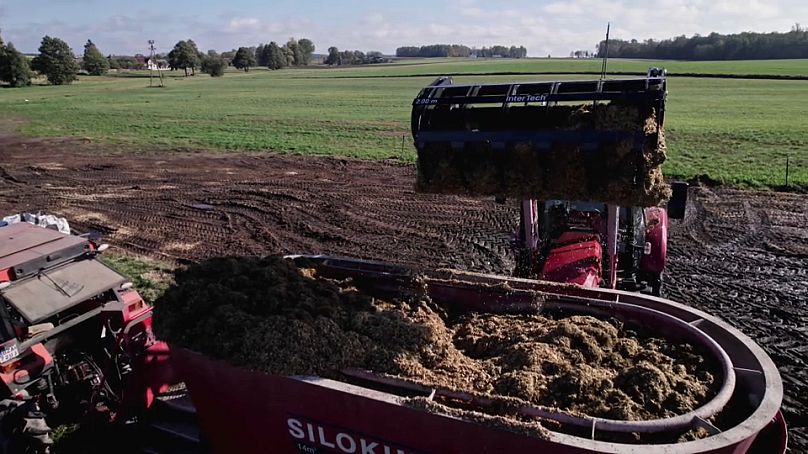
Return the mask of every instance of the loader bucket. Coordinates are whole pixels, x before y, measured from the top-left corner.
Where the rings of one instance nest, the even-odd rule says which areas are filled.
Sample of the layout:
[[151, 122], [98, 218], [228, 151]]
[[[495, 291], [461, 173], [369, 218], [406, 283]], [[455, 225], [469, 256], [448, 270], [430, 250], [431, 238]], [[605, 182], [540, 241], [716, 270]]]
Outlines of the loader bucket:
[[413, 102], [411, 124], [413, 138], [418, 154], [418, 177], [416, 189], [421, 192], [541, 199], [589, 200], [628, 206], [655, 206], [669, 197], [669, 189], [662, 179], [660, 167], [665, 158], [664, 121], [666, 94], [665, 70], [653, 68], [645, 78], [604, 80], [462, 85], [455, 85], [452, 77], [441, 77], [422, 90]]

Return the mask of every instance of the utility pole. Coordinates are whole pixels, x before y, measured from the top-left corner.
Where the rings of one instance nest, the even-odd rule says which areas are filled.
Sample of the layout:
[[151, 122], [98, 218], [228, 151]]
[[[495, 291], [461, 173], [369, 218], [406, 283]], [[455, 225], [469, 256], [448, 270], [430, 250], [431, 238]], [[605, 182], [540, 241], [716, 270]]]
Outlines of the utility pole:
[[149, 59], [150, 81], [150, 87], [153, 87], [153, 78], [154, 68], [157, 67], [158, 75], [160, 82], [160, 87], [163, 87], [163, 78], [162, 71], [157, 66], [156, 59], [156, 50], [154, 45], [155, 41], [153, 40], [148, 41], [150, 53]]
[[150, 51], [149, 61], [148, 62], [150, 74], [150, 88], [153, 87], [153, 59], [155, 54], [154, 47], [154, 40], [148, 40]]

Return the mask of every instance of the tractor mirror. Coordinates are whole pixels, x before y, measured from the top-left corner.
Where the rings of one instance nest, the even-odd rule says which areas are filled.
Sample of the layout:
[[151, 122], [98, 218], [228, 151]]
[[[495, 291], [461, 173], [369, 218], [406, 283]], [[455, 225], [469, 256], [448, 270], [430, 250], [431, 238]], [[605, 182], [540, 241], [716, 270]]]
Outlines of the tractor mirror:
[[674, 219], [683, 219], [685, 216], [688, 193], [688, 185], [686, 182], [676, 181], [672, 183], [672, 196], [668, 203], [667, 209], [668, 217]]

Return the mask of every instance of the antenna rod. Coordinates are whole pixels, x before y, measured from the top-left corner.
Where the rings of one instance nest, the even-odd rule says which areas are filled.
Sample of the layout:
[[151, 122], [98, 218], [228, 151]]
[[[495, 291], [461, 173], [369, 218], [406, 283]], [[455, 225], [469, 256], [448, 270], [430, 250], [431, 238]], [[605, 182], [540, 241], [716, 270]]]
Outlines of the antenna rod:
[[602, 64], [601, 76], [601, 80], [605, 79], [606, 71], [608, 56], [609, 43], [610, 27], [610, 22], [607, 22], [607, 28], [604, 53]]

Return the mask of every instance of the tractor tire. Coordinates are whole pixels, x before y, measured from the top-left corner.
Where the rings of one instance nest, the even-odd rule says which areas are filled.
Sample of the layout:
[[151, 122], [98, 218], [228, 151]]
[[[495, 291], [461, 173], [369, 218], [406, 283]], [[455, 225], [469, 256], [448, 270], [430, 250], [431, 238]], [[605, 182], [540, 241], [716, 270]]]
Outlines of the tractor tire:
[[664, 285], [662, 274], [647, 274], [643, 273], [640, 277], [640, 281], [638, 287], [639, 292], [641, 293], [658, 297], [663, 297]]
[[649, 282], [651, 289], [651, 295], [658, 297], [663, 297], [663, 290], [664, 282], [662, 272], [656, 276]]
[[31, 401], [23, 402], [10, 399], [3, 399], [0, 403], [0, 454], [50, 454], [53, 441], [51, 437], [52, 431], [45, 419], [45, 415], [40, 410], [36, 402]]
[[528, 250], [524, 248], [520, 248], [516, 250], [515, 259], [515, 267], [512, 273], [513, 277], [524, 278], [536, 278], [534, 270], [535, 267], [533, 254]]

